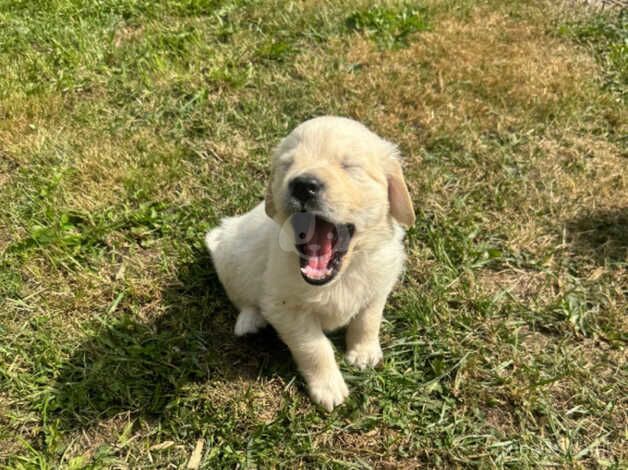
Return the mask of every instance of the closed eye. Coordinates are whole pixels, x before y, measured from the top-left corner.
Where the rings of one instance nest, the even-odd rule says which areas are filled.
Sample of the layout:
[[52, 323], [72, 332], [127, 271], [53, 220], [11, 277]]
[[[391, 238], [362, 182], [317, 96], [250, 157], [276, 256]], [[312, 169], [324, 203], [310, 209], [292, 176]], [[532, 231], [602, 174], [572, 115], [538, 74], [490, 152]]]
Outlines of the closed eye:
[[359, 170], [363, 168], [359, 165], [355, 163], [349, 162], [343, 162], [341, 165], [344, 170]]

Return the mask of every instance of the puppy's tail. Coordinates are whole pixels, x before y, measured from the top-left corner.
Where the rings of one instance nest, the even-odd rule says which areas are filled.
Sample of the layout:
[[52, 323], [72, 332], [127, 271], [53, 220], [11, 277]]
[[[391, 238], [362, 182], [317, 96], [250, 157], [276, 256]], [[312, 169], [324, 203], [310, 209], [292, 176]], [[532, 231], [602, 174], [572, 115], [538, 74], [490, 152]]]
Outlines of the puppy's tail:
[[208, 249], [213, 254], [218, 247], [220, 243], [222, 232], [222, 227], [218, 227], [211, 230], [206, 234], [205, 238], [205, 242]]

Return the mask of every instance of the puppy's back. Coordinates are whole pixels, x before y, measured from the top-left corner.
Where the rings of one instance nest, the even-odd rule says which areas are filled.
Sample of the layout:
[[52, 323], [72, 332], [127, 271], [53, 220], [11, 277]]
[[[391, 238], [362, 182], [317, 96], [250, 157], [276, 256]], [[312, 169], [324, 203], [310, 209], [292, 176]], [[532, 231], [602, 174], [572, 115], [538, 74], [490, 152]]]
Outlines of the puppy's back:
[[210, 253], [219, 278], [233, 304], [240, 309], [247, 307], [258, 307], [261, 293], [262, 278], [266, 267], [269, 243], [272, 234], [276, 232], [275, 223], [265, 214], [263, 202], [252, 210], [240, 216], [226, 218], [222, 220], [220, 226], [209, 231], [205, 237], [205, 241]]

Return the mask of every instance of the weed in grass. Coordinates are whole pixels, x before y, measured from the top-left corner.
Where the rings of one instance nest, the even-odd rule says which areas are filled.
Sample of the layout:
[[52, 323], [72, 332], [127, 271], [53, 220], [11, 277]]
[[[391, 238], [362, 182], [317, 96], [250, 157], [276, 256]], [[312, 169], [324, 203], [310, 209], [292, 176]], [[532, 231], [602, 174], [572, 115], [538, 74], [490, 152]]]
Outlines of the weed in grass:
[[408, 46], [408, 37], [414, 33], [427, 30], [429, 26], [427, 9], [415, 6], [406, 6], [400, 9], [394, 9], [377, 6], [372, 6], [367, 9], [354, 12], [346, 18], [345, 23], [349, 30], [360, 32], [376, 41], [381, 47], [392, 48]]
[[625, 103], [626, 99], [626, 90], [628, 86], [628, 11], [625, 7], [616, 11], [600, 12], [569, 21], [560, 26], [559, 33], [573, 39], [579, 43], [590, 47], [595, 51], [596, 57], [603, 66], [606, 86], [618, 95]]

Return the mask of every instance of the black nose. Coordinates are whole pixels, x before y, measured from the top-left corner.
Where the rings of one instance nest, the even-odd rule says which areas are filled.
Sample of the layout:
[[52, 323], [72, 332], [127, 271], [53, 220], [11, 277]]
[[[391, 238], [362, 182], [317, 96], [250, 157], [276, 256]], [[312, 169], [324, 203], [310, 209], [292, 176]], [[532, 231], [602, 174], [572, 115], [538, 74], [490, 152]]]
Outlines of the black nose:
[[300, 202], [306, 202], [317, 197], [323, 187], [323, 183], [316, 178], [310, 175], [302, 175], [295, 178], [290, 182], [289, 187], [291, 195]]

